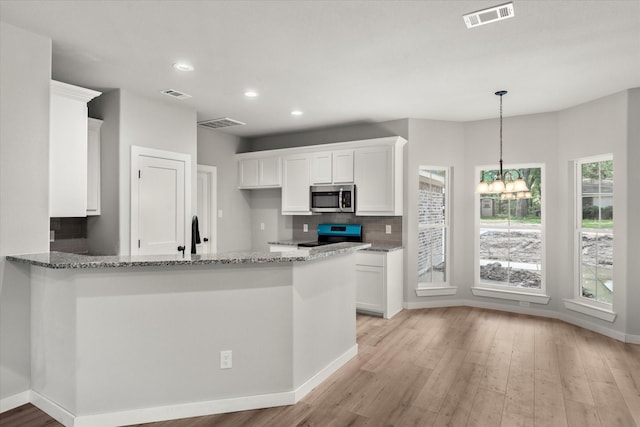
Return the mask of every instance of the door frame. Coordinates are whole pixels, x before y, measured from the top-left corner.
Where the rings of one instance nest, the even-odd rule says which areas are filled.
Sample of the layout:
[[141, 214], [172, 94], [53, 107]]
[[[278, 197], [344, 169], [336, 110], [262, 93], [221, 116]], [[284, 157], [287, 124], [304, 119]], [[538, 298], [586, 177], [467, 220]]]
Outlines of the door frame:
[[[197, 167], [197, 173], [202, 172], [208, 175], [209, 192], [208, 197], [209, 204], [208, 208], [209, 216], [208, 220], [209, 232], [208, 252], [209, 254], [217, 252], [217, 239], [218, 235], [217, 228], [217, 167], [213, 166], [198, 164]], [[196, 208], [196, 213], [197, 211], [198, 205]]]
[[138, 181], [139, 161], [140, 156], [151, 157], [184, 162], [184, 232], [185, 239], [184, 246], [190, 249], [191, 241], [191, 221], [192, 217], [191, 210], [191, 155], [183, 153], [154, 149], [146, 147], [131, 145], [130, 192], [130, 255], [139, 255], [139, 249], [137, 243], [139, 235], [138, 213], [139, 197]]

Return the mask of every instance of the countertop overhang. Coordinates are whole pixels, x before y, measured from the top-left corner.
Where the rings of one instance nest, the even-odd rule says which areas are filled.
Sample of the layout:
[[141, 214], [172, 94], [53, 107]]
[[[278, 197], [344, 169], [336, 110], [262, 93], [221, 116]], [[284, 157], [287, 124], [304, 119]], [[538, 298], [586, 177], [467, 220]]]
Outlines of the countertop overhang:
[[52, 269], [83, 269], [108, 268], [186, 265], [237, 264], [254, 264], [309, 261], [352, 252], [368, 248], [372, 245], [365, 243], [336, 243], [320, 247], [281, 252], [248, 251], [224, 252], [201, 255], [180, 254], [160, 255], [114, 256], [95, 256], [55, 252], [15, 255], [6, 256], [6, 260]]

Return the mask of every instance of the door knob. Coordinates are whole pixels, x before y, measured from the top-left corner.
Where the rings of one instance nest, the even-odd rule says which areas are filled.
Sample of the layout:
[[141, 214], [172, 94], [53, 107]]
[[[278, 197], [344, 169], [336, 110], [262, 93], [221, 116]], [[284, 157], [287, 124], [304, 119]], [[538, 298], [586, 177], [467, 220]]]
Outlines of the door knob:
[[205, 237], [204, 239], [203, 237], [203, 241], [205, 242], [208, 242], [209, 240], [209, 239]]
[[179, 251], [181, 251], [183, 256], [184, 256], [185, 252], [185, 246], [178, 246], [177, 249]]

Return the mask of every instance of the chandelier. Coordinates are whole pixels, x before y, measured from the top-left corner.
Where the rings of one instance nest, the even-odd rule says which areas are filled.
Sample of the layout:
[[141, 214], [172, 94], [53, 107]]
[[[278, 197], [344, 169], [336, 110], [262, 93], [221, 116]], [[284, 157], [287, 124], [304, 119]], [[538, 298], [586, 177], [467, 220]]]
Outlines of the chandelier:
[[[481, 179], [476, 188], [476, 193], [481, 194], [500, 194], [500, 200], [530, 199], [532, 197], [531, 193], [526, 183], [517, 170], [503, 170], [503, 161], [502, 157], [503, 149], [503, 141], [502, 98], [508, 91], [502, 90], [494, 93], [500, 97], [500, 147], [499, 170], [497, 176], [489, 171], [486, 171], [489, 175], [489, 179], [485, 180], [485, 170], [481, 171]], [[516, 179], [513, 179], [512, 173], [517, 173]]]

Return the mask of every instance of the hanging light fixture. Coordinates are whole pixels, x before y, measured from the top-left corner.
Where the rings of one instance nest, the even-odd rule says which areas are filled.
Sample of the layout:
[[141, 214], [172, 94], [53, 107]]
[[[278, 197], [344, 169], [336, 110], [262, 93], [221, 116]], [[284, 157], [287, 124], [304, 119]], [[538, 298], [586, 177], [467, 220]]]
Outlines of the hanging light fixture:
[[[494, 93], [500, 97], [500, 129], [499, 140], [500, 144], [499, 159], [499, 171], [497, 175], [492, 177], [491, 181], [485, 181], [485, 171], [481, 171], [481, 179], [476, 188], [476, 193], [483, 194], [500, 194], [502, 200], [511, 200], [532, 198], [531, 193], [526, 183], [517, 170], [503, 171], [503, 127], [502, 104], [502, 97], [509, 92], [502, 90]], [[514, 172], [517, 172], [517, 177], [514, 181], [509, 175]]]

